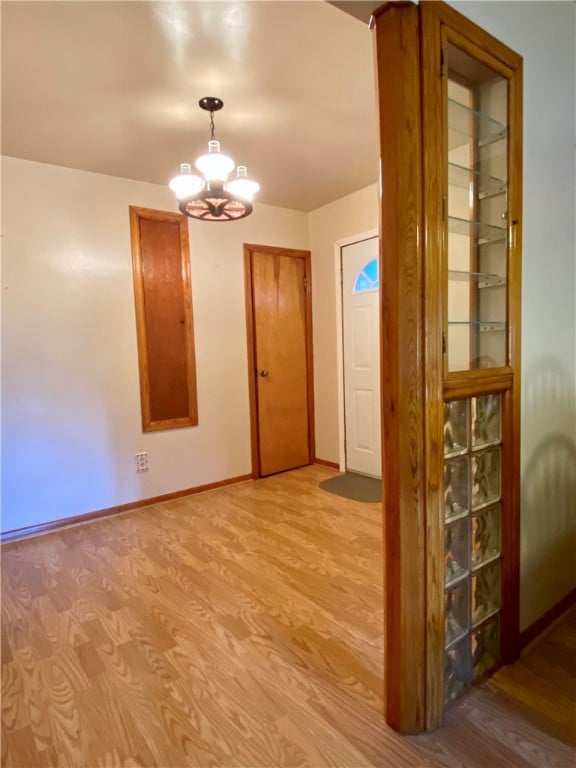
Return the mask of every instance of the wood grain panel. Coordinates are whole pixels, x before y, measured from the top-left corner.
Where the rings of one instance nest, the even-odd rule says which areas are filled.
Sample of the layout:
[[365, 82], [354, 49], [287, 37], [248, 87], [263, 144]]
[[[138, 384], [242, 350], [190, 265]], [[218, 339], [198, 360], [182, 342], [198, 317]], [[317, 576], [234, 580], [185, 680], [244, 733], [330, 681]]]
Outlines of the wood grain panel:
[[425, 284], [424, 297], [424, 311], [426, 327], [425, 361], [426, 377], [425, 449], [426, 461], [426, 552], [427, 637], [426, 646], [426, 729], [431, 730], [441, 723], [444, 709], [444, 535], [443, 463], [443, 380], [444, 360], [442, 340], [446, 327], [443, 309], [444, 295], [443, 276], [447, 267], [446, 250], [446, 232], [444, 216], [448, 178], [443, 136], [444, 124], [438, 119], [446, 94], [446, 83], [440, 75], [442, 68], [442, 41], [440, 25], [428, 23], [426, 8], [421, 8], [421, 47], [422, 87], [427, 96], [423, 101], [423, 160]]
[[182, 215], [131, 207], [130, 214], [140, 373], [141, 400], [143, 431], [147, 431], [197, 425], [198, 421], [194, 346], [187, 221]]
[[309, 463], [307, 375], [305, 351], [306, 343], [305, 274], [303, 260], [283, 255], [274, 255], [253, 251], [252, 257], [255, 322], [257, 383], [258, 389], [258, 413], [261, 474], [265, 475]]
[[507, 473], [505, 489], [509, 503], [510, 512], [503, 529], [505, 560], [503, 564], [503, 633], [502, 654], [504, 662], [509, 663], [516, 659], [520, 650], [519, 619], [520, 584], [520, 466], [521, 406], [521, 333], [522, 253], [523, 121], [523, 62], [517, 55], [510, 63], [514, 70], [514, 77], [509, 80], [510, 117], [510, 136], [508, 148], [510, 167], [513, 171], [510, 178], [508, 202], [509, 208], [509, 241], [508, 344], [509, 364], [513, 371], [513, 381], [510, 393], [510, 401], [507, 405], [509, 430], [505, 469]]
[[435, 16], [439, 24], [449, 27], [451, 36], [455, 39], [459, 37], [461, 41], [467, 41], [475, 46], [478, 50], [476, 57], [490, 69], [494, 69], [494, 60], [496, 59], [500, 62], [499, 71], [506, 67], [513, 72], [522, 62], [522, 57], [495, 37], [471, 21], [466, 17], [446, 3], [442, 2], [432, 2], [423, 4], [431, 7], [425, 12]]
[[485, 394], [501, 392], [511, 389], [514, 375], [509, 368], [503, 368], [501, 369], [478, 369], [466, 372], [466, 375], [461, 377], [451, 377], [444, 385], [444, 395], [446, 400], [459, 399], [474, 396], [480, 391]]
[[251, 454], [252, 477], [256, 479], [260, 476], [259, 459], [259, 440], [257, 411], [258, 407], [256, 373], [256, 359], [254, 321], [254, 306], [252, 276], [251, 246], [244, 245], [244, 272], [247, 349], [249, 396], [250, 412]]
[[313, 377], [310, 252], [255, 245], [245, 245], [245, 265], [248, 353], [250, 387], [253, 472], [255, 478], [310, 463], [314, 454]]
[[426, 508], [424, 440], [424, 394], [422, 215], [422, 174], [421, 93], [419, 58], [419, 19], [417, 6], [387, 4], [376, 16], [376, 49], [381, 167], [381, 316], [382, 340], [381, 359], [387, 362], [382, 368], [383, 510], [385, 559], [386, 679], [386, 720], [400, 732], [416, 732], [425, 728], [426, 636]]
[[142, 259], [142, 278], [144, 286], [144, 306], [147, 342], [148, 373], [151, 420], [155, 422], [171, 420], [188, 414], [188, 391], [184, 305], [180, 252], [179, 223], [140, 219], [140, 243]]

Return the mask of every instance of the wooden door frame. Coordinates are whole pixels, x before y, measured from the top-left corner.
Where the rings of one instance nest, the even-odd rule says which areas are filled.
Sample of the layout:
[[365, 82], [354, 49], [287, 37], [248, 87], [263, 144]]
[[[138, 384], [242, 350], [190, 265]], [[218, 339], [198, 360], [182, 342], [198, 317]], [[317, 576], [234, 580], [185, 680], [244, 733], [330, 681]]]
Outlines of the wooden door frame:
[[[379, 238], [379, 229], [373, 229], [368, 231], [337, 240], [334, 245], [335, 281], [337, 345], [337, 375], [338, 397], [338, 435], [339, 457], [339, 472], [344, 472], [346, 468], [345, 431], [345, 413], [344, 362], [344, 351], [343, 334], [344, 326], [342, 284], [342, 271], [343, 267], [342, 248], [370, 239]], [[380, 247], [378, 244], [378, 253]]]
[[259, 449], [259, 437], [256, 358], [252, 261], [252, 253], [256, 252], [271, 255], [283, 255], [302, 259], [307, 281], [305, 310], [306, 360], [307, 371], [308, 437], [308, 447], [309, 463], [313, 463], [315, 454], [313, 348], [312, 313], [311, 252], [306, 250], [251, 244], [244, 243], [243, 247], [244, 261], [247, 350], [249, 392], [251, 445], [252, 476], [255, 480], [262, 476]]

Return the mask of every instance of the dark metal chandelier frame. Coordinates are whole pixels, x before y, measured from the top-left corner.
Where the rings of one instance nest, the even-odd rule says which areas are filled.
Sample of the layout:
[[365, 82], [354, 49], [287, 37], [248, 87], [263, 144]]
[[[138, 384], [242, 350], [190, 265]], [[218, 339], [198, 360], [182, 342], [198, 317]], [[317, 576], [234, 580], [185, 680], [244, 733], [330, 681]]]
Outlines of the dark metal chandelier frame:
[[[231, 194], [226, 188], [226, 182], [218, 180], [206, 180], [204, 188], [199, 192], [180, 199], [179, 204], [180, 211], [189, 217], [205, 221], [231, 221], [241, 219], [252, 213], [253, 207], [249, 200]], [[205, 97], [199, 100], [200, 108], [210, 113], [210, 131], [211, 141], [214, 141], [215, 128], [214, 123], [214, 113], [222, 109], [224, 104], [221, 99], [214, 97]]]

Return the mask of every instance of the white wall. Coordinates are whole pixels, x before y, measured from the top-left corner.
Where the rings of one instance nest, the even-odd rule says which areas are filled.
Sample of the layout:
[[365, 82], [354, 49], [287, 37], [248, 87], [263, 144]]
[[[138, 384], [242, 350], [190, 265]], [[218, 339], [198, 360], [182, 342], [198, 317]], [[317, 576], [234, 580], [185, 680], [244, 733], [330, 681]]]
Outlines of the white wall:
[[[247, 361], [242, 243], [308, 248], [306, 214], [259, 204], [247, 220], [230, 224], [190, 223], [191, 268], [198, 386], [199, 427], [142, 434], [141, 424], [128, 205], [175, 211], [173, 195], [165, 187], [10, 158], [2, 158], [3, 267], [3, 415], [2, 530], [11, 530], [247, 474], [251, 471]], [[136, 451], [149, 452], [150, 472], [137, 475], [133, 458]]]
[[452, 2], [453, 6], [524, 57], [524, 158], [522, 386], [522, 545], [521, 627], [531, 624], [576, 585], [575, 549], [576, 545], [576, 194], [574, 146], [576, 135], [576, 6], [570, 2]]
[[334, 248], [336, 241], [378, 228], [378, 192], [375, 184], [309, 213], [309, 240], [312, 259], [314, 346], [315, 416], [316, 446], [316, 456], [321, 459], [337, 463], [339, 459], [338, 428], [337, 339], [335, 269]]

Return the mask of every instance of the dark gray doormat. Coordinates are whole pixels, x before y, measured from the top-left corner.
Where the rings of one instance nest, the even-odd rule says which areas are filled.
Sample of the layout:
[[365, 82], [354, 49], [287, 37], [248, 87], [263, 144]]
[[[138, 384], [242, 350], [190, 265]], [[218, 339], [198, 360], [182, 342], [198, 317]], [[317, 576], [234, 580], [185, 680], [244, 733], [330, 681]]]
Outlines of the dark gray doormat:
[[319, 485], [325, 490], [340, 496], [351, 499], [364, 502], [378, 502], [382, 500], [382, 488], [380, 479], [369, 477], [351, 472], [344, 472], [346, 473], [321, 481]]

